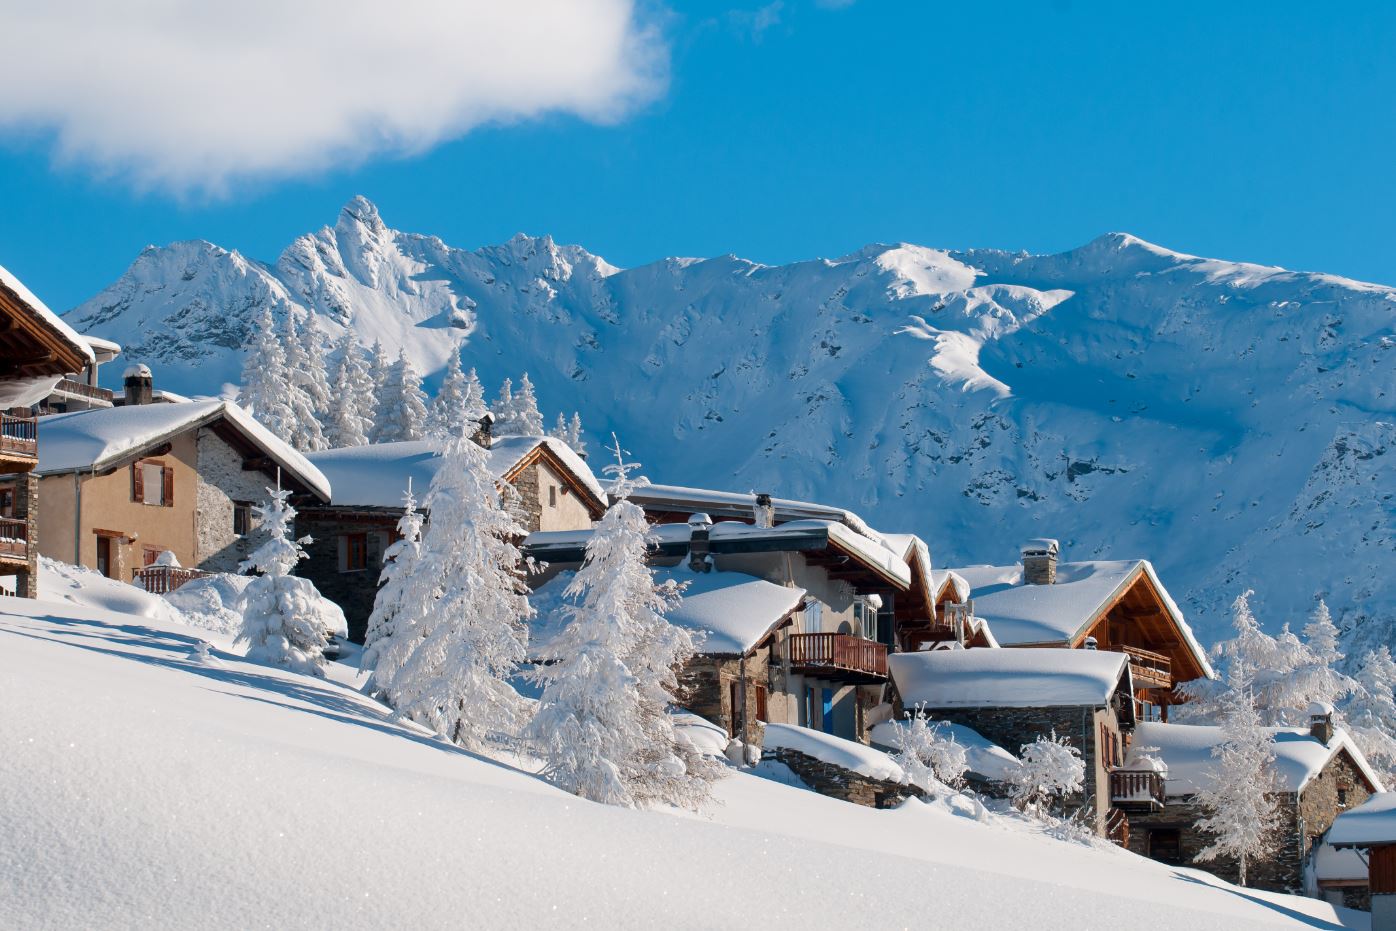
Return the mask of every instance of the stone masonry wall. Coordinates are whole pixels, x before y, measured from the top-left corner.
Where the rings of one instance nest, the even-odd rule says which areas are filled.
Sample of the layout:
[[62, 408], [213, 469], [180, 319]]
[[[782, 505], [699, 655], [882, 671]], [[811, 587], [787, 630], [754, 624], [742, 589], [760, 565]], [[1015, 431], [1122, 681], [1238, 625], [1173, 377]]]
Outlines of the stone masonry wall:
[[[305, 547], [308, 558], [296, 566], [295, 574], [310, 580], [322, 594], [342, 607], [347, 620], [350, 640], [362, 643], [374, 602], [382, 567], [382, 556], [401, 513], [387, 511], [375, 512], [308, 508], [297, 514], [296, 531], [298, 536], [310, 535], [313, 541]], [[339, 572], [339, 548], [341, 534], [365, 532], [369, 541], [367, 568], [351, 572]]]
[[[680, 672], [680, 705], [693, 713], [727, 729], [729, 734], [734, 733], [734, 717], [731, 705], [731, 685], [741, 679], [741, 665], [739, 659], [732, 657], [716, 657], [698, 654]], [[770, 650], [763, 646], [754, 651], [746, 660], [747, 687], [746, 692], [747, 720], [756, 732], [747, 738], [752, 742], [759, 742], [759, 731], [757, 713], [756, 685], [768, 685]]]
[[817, 759], [786, 747], [763, 751], [762, 758], [786, 764], [808, 787], [820, 794], [874, 808], [891, 808], [907, 798], [924, 796], [924, 792], [917, 787], [884, 780], [877, 780]]
[[255, 530], [259, 523], [255, 513], [250, 516], [250, 527], [254, 532], [246, 536], [238, 536], [233, 531], [234, 502], [241, 501], [262, 504], [268, 497], [268, 490], [276, 482], [261, 470], [243, 470], [243, 456], [208, 428], [200, 429], [197, 439], [196, 534], [196, 566], [210, 571], [236, 573], [238, 565], [247, 556], [255, 542]]
[[38, 568], [39, 542], [38, 538], [39, 486], [38, 478], [31, 472], [18, 475], [13, 484], [13, 519], [26, 521], [27, 542], [26, 569], [16, 572], [15, 595], [24, 598], [38, 598]]

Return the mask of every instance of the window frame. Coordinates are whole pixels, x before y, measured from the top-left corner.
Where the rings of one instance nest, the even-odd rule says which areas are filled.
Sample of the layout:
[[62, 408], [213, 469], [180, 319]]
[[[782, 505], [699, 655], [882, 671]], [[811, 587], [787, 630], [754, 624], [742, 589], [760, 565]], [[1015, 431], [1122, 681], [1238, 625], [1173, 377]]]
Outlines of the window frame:
[[[368, 570], [368, 533], [364, 531], [347, 532], [340, 535], [343, 542], [343, 563], [339, 572], [348, 573], [360, 572]], [[361, 562], [357, 566], [354, 559], [357, 542]]]

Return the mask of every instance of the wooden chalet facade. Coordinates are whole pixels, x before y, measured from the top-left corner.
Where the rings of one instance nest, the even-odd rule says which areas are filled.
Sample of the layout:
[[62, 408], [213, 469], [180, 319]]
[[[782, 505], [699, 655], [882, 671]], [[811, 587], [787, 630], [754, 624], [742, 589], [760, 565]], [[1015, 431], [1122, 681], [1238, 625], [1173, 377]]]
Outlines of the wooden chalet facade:
[[37, 561], [39, 553], [39, 488], [34, 472], [39, 460], [39, 431], [37, 419], [28, 408], [41, 402], [65, 374], [96, 364], [92, 348], [4, 268], [0, 268], [0, 576], [14, 577], [13, 592], [20, 597], [37, 597]]

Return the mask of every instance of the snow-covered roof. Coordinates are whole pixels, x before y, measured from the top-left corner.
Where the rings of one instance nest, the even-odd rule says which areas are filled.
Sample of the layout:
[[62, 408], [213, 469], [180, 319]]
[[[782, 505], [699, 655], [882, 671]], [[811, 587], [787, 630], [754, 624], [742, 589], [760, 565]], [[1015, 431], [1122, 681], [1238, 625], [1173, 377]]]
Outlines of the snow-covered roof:
[[[965, 750], [969, 771], [990, 780], [1005, 781], [1010, 774], [1021, 766], [1020, 762], [1012, 753], [984, 737], [977, 731], [965, 725], [943, 721], [936, 721], [931, 724], [943, 735], [950, 737]], [[873, 726], [870, 736], [874, 744], [894, 751], [897, 746], [896, 728], [900, 722], [885, 721]]]
[[95, 362], [95, 356], [91, 346], [83, 337], [52, 311], [15, 276], [0, 265], [0, 283], [18, 296], [36, 317], [72, 346], [77, 353], [85, 358], [88, 363]]
[[830, 542], [881, 574], [897, 582], [904, 588], [911, 583], [911, 571], [904, 554], [892, 548], [880, 538], [875, 539], [853, 530], [841, 523], [827, 520], [805, 519], [789, 521], [767, 529], [734, 521], [723, 521], [712, 526], [710, 533], [710, 540], [729, 540], [743, 538], [778, 538], [782, 536], [798, 536], [813, 531], [826, 533]]
[[[650, 483], [633, 491], [630, 498], [647, 509], [665, 509], [709, 512], [725, 516], [737, 514], [748, 516], [754, 513], [757, 492], [733, 492], [674, 485]], [[865, 535], [876, 535], [856, 513], [838, 507], [772, 496], [771, 503], [778, 521], [796, 520], [810, 518], [838, 521]]]
[[[685, 588], [680, 603], [665, 616], [670, 622], [700, 636], [697, 648], [702, 655], [742, 655], [754, 648], [771, 629], [799, 607], [806, 593], [804, 589], [778, 585], [744, 573], [719, 571], [696, 573], [684, 567], [656, 570], [653, 577], [660, 583], [672, 580]], [[564, 591], [575, 575], [571, 570], [562, 572], [537, 589], [529, 598], [537, 613], [531, 625], [530, 642], [541, 645], [552, 640], [567, 622]]]
[[121, 353], [122, 346], [116, 342], [88, 334], [81, 334], [81, 339], [93, 350], [96, 361], [101, 362], [109, 361]]
[[1164, 588], [1149, 560], [1062, 562], [1057, 565], [1055, 585], [1025, 584], [1021, 564], [1006, 566], [977, 566], [954, 569], [970, 586], [976, 615], [988, 620], [999, 643], [1008, 646], [1025, 644], [1071, 642], [1086, 630], [1141, 573], [1148, 577], [1204, 675], [1213, 675], [1205, 653], [1179, 609]]
[[955, 601], [963, 603], [971, 596], [971, 587], [968, 581], [958, 571], [946, 569], [942, 570], [933, 570], [931, 574], [931, 585], [932, 597], [937, 598], [947, 585], [952, 586]]
[[901, 783], [907, 782], [907, 775], [900, 765], [888, 754], [867, 745], [796, 725], [770, 723], [764, 726], [763, 750], [773, 750], [783, 748], [801, 753], [823, 762], [873, 779]]
[[[308, 458], [327, 475], [334, 489], [333, 504], [338, 506], [400, 508], [409, 482], [419, 499], [424, 495], [440, 466], [440, 442], [435, 440], [414, 440], [333, 449], [311, 453]], [[502, 436], [494, 438], [487, 454], [491, 473], [503, 480], [532, 452], [542, 446], [552, 453], [595, 498], [603, 508], [608, 503], [604, 491], [584, 460], [562, 441], [549, 437]]]
[[969, 649], [890, 654], [888, 658], [891, 673], [905, 707], [923, 706], [929, 709], [957, 707], [1018, 707], [1105, 706], [1129, 669], [1126, 655], [1102, 651], [1057, 649]]
[[331, 486], [325, 475], [302, 454], [275, 436], [233, 401], [206, 400], [179, 404], [154, 404], [91, 409], [41, 417], [38, 472], [42, 475], [80, 470], [101, 470], [149, 447], [158, 445], [183, 432], [223, 419], [289, 474], [324, 501], [331, 500]]
[[[1217, 764], [1211, 751], [1224, 740], [1220, 726], [1142, 722], [1136, 728], [1130, 752], [1124, 765], [1128, 769], [1147, 748], [1157, 747], [1150, 755], [1161, 758], [1168, 767], [1166, 791], [1169, 796], [1189, 795], [1210, 783]], [[1343, 729], [1337, 729], [1327, 745], [1322, 743], [1305, 728], [1270, 727], [1274, 736], [1275, 772], [1282, 790], [1299, 793], [1340, 751], [1347, 750], [1364, 776], [1375, 786], [1381, 787], [1381, 780]]]
[[[1369, 877], [1369, 867], [1362, 854], [1358, 850], [1350, 848], [1336, 848], [1326, 841], [1316, 848], [1313, 855], [1313, 872], [1315, 880], [1331, 882], [1358, 881], [1365, 885]], [[1339, 820], [1347, 815], [1339, 815]]]
[[1338, 816], [1327, 834], [1328, 844], [1352, 846], [1396, 844], [1396, 792], [1377, 792], [1359, 806]]

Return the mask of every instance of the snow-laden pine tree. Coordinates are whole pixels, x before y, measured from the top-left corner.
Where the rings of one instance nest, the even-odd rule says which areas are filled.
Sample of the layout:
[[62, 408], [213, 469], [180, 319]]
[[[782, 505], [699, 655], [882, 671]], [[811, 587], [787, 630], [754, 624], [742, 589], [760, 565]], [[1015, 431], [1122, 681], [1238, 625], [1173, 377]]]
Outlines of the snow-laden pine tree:
[[335, 367], [331, 389], [331, 403], [325, 422], [326, 441], [334, 448], [367, 445], [377, 405], [372, 376], [362, 350], [353, 331], [347, 328], [337, 347], [339, 359]]
[[583, 432], [582, 424], [579, 413], [574, 412], [568, 425], [567, 444], [581, 456], [587, 456], [587, 447]]
[[522, 554], [515, 544], [527, 531], [505, 511], [495, 476], [490, 471], [485, 451], [464, 431], [448, 439], [442, 451], [442, 461], [422, 504], [430, 515], [411, 574], [407, 575], [389, 638], [381, 639], [373, 667], [373, 687], [394, 710], [463, 746], [480, 749], [494, 736], [515, 734], [525, 714], [524, 702], [508, 682], [526, 656], [527, 620], [533, 615], [527, 597]]
[[513, 435], [532, 436], [543, 436], [545, 432], [543, 418], [538, 404], [535, 389], [526, 371], [521, 378], [518, 391], [513, 396], [514, 415], [513, 426]]
[[629, 806], [667, 804], [696, 809], [710, 795], [710, 783], [721, 774], [721, 766], [695, 752], [688, 743], [679, 739], [668, 711], [678, 687], [676, 671], [695, 651], [690, 634], [665, 620], [680, 595], [672, 585], [657, 585], [645, 558], [654, 541], [643, 510], [627, 498], [633, 486], [629, 473], [635, 468], [616, 445], [617, 463], [605, 470], [614, 477], [613, 502], [589, 538], [584, 564], [566, 588], [566, 625], [553, 640], [535, 649], [541, 661], [529, 675], [544, 688], [526, 735], [544, 762], [546, 778], [566, 790], [601, 803]]
[[1316, 702], [1336, 705], [1354, 689], [1356, 683], [1339, 669], [1345, 660], [1340, 645], [1338, 628], [1334, 624], [1325, 601], [1321, 599], [1304, 630], [1304, 661], [1294, 670], [1295, 690], [1305, 703]]
[[368, 432], [370, 442], [376, 442], [374, 438], [381, 420], [383, 400], [388, 389], [393, 367], [393, 360], [380, 340], [375, 340], [368, 361], [371, 384], [372, 399], [370, 407], [363, 413], [373, 422]]
[[427, 414], [426, 431], [429, 435], [441, 437], [453, 436], [460, 432], [466, 423], [474, 425], [483, 414], [482, 404], [470, 397], [470, 383], [463, 370], [458, 353], [453, 352], [448, 362], [447, 370], [439, 391], [432, 400]]
[[328, 368], [325, 356], [325, 336], [321, 330], [314, 314], [309, 314], [300, 335], [300, 342], [306, 361], [306, 366], [303, 372], [295, 373], [300, 375], [300, 381], [317, 415], [323, 420], [331, 408], [331, 393]]
[[476, 423], [488, 410], [485, 399], [483, 386], [474, 367], [466, 373], [464, 389], [464, 405], [472, 420]]
[[381, 443], [421, 439], [425, 434], [427, 415], [425, 396], [421, 386], [421, 378], [403, 350], [391, 368], [380, 401], [379, 415], [371, 435], [373, 443]]
[[290, 491], [269, 489], [269, 502], [254, 509], [267, 537], [239, 566], [240, 572], [255, 571], [259, 575], [245, 588], [243, 625], [237, 639], [248, 644], [248, 659], [284, 667], [297, 672], [323, 676], [323, 651], [331, 634], [324, 624], [326, 602], [309, 580], [289, 574], [297, 563], [306, 556], [301, 544], [310, 542], [310, 538], [295, 539], [293, 533], [295, 511], [289, 503]]
[[1054, 806], [1061, 808], [1068, 796], [1081, 792], [1084, 784], [1085, 764], [1079, 750], [1064, 737], [1059, 737], [1053, 732], [1049, 735], [1040, 735], [1035, 741], [1020, 747], [1020, 766], [1010, 774], [1009, 781], [1012, 788], [1012, 799], [1019, 808], [1036, 819], [1050, 822], [1054, 820], [1052, 810]]
[[[285, 387], [285, 401], [293, 413], [293, 422], [290, 432], [281, 435], [299, 451], [314, 451], [327, 448], [315, 400], [312, 394], [311, 383], [317, 381], [317, 376], [309, 372], [312, 362], [295, 324], [294, 315], [288, 311], [283, 321], [282, 340], [285, 353], [287, 376]], [[322, 357], [318, 381], [324, 378]]]
[[554, 426], [548, 432], [548, 436], [559, 440], [566, 443], [568, 439], [569, 429], [568, 421], [563, 413], [559, 412], [556, 418]]
[[1240, 885], [1246, 885], [1248, 862], [1271, 851], [1280, 816], [1277, 799], [1272, 730], [1265, 725], [1255, 704], [1253, 672], [1244, 658], [1231, 663], [1220, 724], [1222, 740], [1212, 750], [1214, 765], [1209, 779], [1200, 786], [1193, 799], [1204, 814], [1196, 826], [1213, 840], [1195, 856], [1200, 863], [1228, 857], [1237, 861]]
[[287, 368], [286, 355], [269, 310], [264, 308], [257, 320], [253, 341], [246, 355], [242, 375], [240, 403], [251, 410], [256, 419], [277, 436], [288, 437], [294, 432], [296, 415], [288, 399], [289, 374]]
[[933, 789], [937, 782], [956, 789], [963, 786], [968, 764], [966, 749], [956, 741], [944, 722], [933, 722], [928, 719], [923, 708], [918, 707], [907, 720], [895, 723], [898, 755], [897, 759], [912, 783], [925, 789]]
[[1341, 709], [1347, 728], [1369, 762], [1388, 777], [1388, 785], [1396, 775], [1396, 664], [1388, 647], [1384, 645], [1365, 654], [1355, 676], [1352, 693]]
[[[406, 591], [421, 551], [421, 535], [423, 517], [417, 506], [410, 479], [404, 498], [404, 511], [397, 525], [398, 539], [383, 552], [383, 566], [373, 608], [367, 621], [363, 652], [360, 658], [360, 670], [373, 670], [384, 644], [392, 638], [396, 629], [395, 620], [402, 607]], [[365, 689], [369, 695], [377, 694], [375, 680], [371, 675]]]
[[519, 435], [515, 425], [518, 420], [517, 409], [511, 379], [506, 377], [502, 383], [496, 399], [491, 409], [495, 419], [493, 429], [494, 434], [500, 436]]

